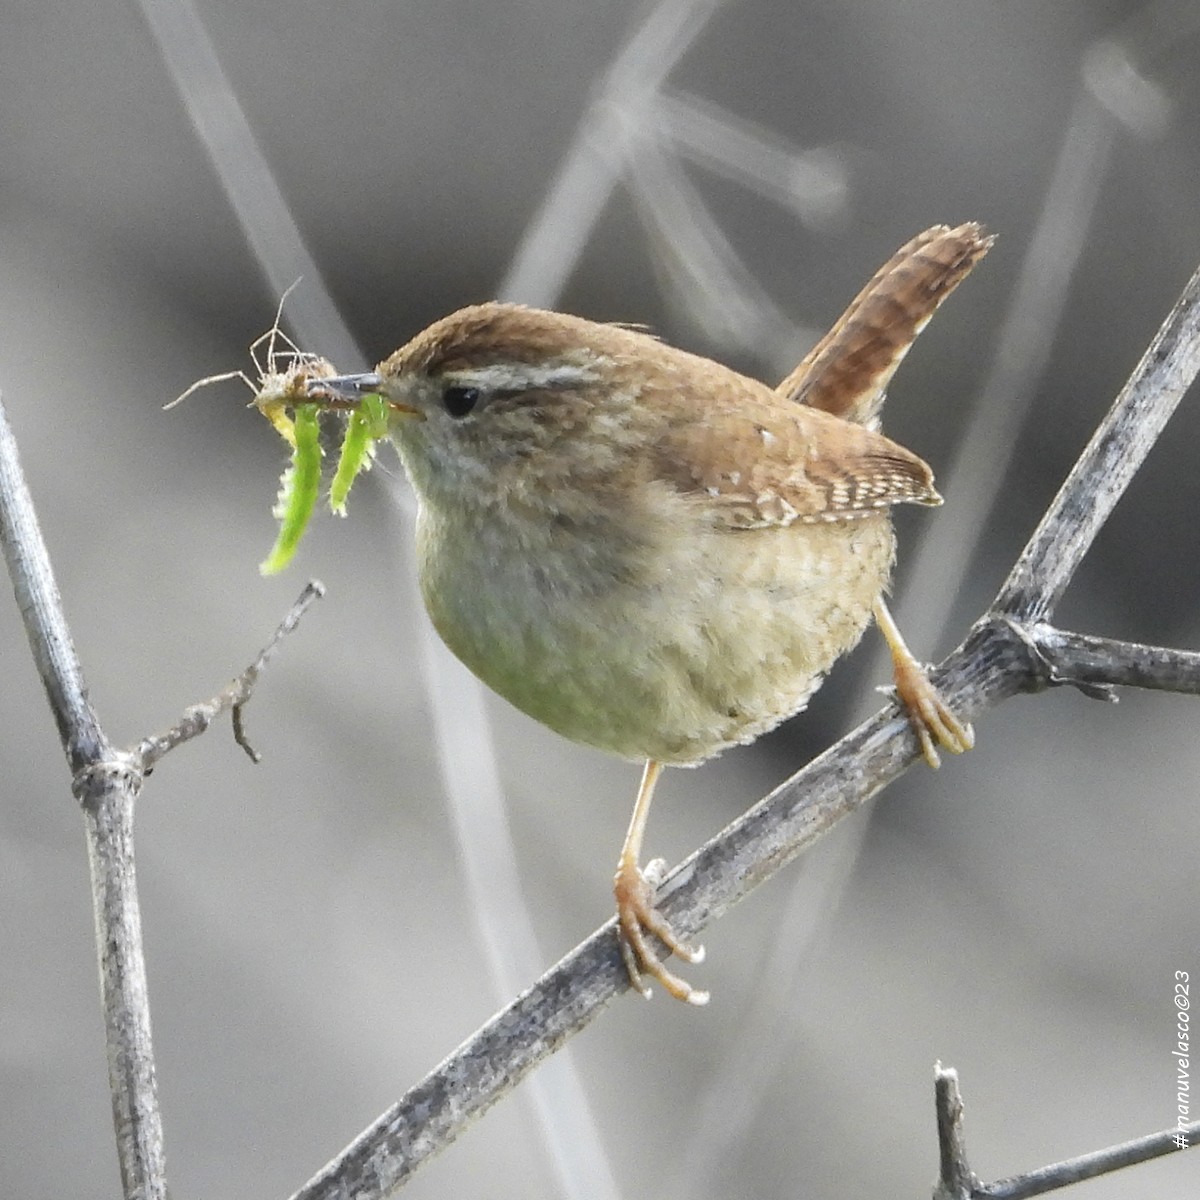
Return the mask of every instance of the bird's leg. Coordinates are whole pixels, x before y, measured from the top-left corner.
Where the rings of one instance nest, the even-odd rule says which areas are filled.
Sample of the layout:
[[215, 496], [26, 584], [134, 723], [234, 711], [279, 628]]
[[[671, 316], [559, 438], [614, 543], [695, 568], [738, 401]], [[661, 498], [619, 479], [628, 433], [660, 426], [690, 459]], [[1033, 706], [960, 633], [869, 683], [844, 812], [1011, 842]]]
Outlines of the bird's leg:
[[662, 768], [662, 763], [648, 759], [644, 770], [628, 832], [622, 850], [614, 882], [618, 921], [618, 936], [621, 952], [632, 986], [646, 998], [651, 996], [649, 984], [642, 976], [648, 975], [658, 980], [671, 996], [695, 1005], [708, 1003], [708, 993], [694, 989], [685, 981], [669, 971], [650, 942], [648, 935], [655, 935], [673, 953], [693, 964], [701, 962], [704, 956], [703, 946], [691, 946], [676, 935], [668, 922], [654, 907], [654, 892], [661, 863], [658, 859], [643, 872], [639, 865], [643, 839], [655, 785]]
[[933, 739], [951, 753], [960, 754], [974, 747], [974, 733], [970, 724], [959, 721], [908, 648], [883, 599], [879, 598], [873, 607], [876, 621], [892, 655], [896, 693], [919, 741], [924, 758], [932, 768], [940, 767], [940, 758]]

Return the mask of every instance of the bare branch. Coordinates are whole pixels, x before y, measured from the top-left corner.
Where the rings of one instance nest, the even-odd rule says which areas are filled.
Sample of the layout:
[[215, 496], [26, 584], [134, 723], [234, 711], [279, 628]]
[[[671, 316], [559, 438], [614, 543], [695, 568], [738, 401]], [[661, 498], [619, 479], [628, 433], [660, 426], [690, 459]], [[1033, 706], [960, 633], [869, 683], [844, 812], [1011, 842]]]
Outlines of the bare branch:
[[124, 1193], [128, 1200], [166, 1200], [163, 1130], [158, 1100], [132, 844], [133, 811], [142, 776], [136, 759], [112, 748], [91, 706], [50, 563], [4, 407], [0, 401], [0, 537], [33, 655], [44, 684], [74, 780], [74, 791], [84, 811], [90, 862], [114, 1122]]
[[82, 769], [77, 775], [74, 790], [83, 808], [88, 847], [113, 1115], [125, 1200], [167, 1200], [162, 1118], [159, 1106], [133, 846], [134, 807], [143, 776], [134, 758], [120, 751], [110, 751], [106, 758]]
[[1063, 1161], [981, 1187], [970, 1196], [972, 1200], [1022, 1200], [1188, 1148], [1200, 1138], [1200, 1122], [1195, 1122], [1181, 1128], [1168, 1129], [1091, 1153]]
[[247, 668], [211, 699], [194, 705], [185, 710], [179, 722], [166, 731], [143, 738], [131, 752], [146, 772], [167, 753], [179, 745], [204, 733], [224, 712], [232, 710], [235, 739], [255, 763], [261, 758], [249, 743], [244, 732], [242, 714], [243, 707], [250, 699], [259, 677], [272, 658], [282, 640], [295, 629], [303, 615], [313, 602], [325, 595], [325, 587], [320, 581], [311, 580], [305, 587], [265, 647]]
[[957, 1072], [938, 1063], [935, 1067], [936, 1108], [941, 1171], [933, 1194], [934, 1200], [1023, 1200], [1190, 1147], [1200, 1135], [1200, 1122], [1169, 1129], [988, 1184], [981, 1183], [967, 1165], [962, 1124], [963, 1108]]
[[[1031, 644], [1044, 661], [1049, 685], [1073, 685], [1095, 695], [1093, 690], [1122, 685], [1196, 695], [1200, 695], [1200, 652], [1142, 645], [1065, 631], [1041, 623], [1029, 630]], [[1103, 698], [1116, 699], [1115, 694]]]
[[935, 1102], [939, 1148], [939, 1177], [933, 1192], [933, 1200], [970, 1200], [979, 1182], [968, 1166], [963, 1126], [963, 1104], [956, 1070], [937, 1063], [935, 1067]]
[[157, 1088], [133, 846], [134, 807], [147, 769], [173, 746], [203, 731], [219, 713], [232, 706], [236, 717], [280, 641], [324, 588], [311, 582], [273, 638], [251, 666], [212, 701], [189, 710], [180, 726], [129, 751], [116, 750], [103, 732], [89, 698], [5, 408], [0, 401], [0, 538], [32, 652], [44, 685], [73, 777], [73, 791], [83, 810], [88, 846], [114, 1123], [124, 1194], [127, 1200], [167, 1200], [163, 1129]]
[[1050, 506], [994, 603], [994, 608], [1030, 624], [1050, 616], [1093, 541], [1200, 369], [1200, 274], [1197, 270]]
[[89, 701], [80, 665], [63, 612], [62, 603], [26, 481], [21, 468], [16, 442], [0, 399], [0, 540], [37, 669], [42, 679], [72, 773], [87, 763], [97, 761], [111, 751]]
[[[1192, 654], [1090, 639], [1019, 620], [1031, 611], [1044, 615], [1057, 601], [1103, 520], [1132, 474], [1200, 365], [1200, 275], [1197, 271], [1080, 461], [1095, 475], [1091, 482], [1078, 464], [1003, 587], [995, 610], [980, 619], [961, 646], [934, 671], [934, 682], [960, 719], [968, 721], [1015, 693], [1068, 683], [1096, 694], [1113, 683], [1195, 691]], [[608, 922], [478, 1031], [294, 1195], [293, 1200], [377, 1200], [397, 1188], [419, 1168], [630, 985], [618, 953], [614, 921]], [[907, 720], [894, 706], [869, 719], [744, 814], [670, 873], [659, 891], [659, 910], [682, 937], [696, 934], [920, 758]], [[1172, 671], [1182, 686], [1171, 688]], [[1155, 396], [1161, 386], [1169, 400]]]

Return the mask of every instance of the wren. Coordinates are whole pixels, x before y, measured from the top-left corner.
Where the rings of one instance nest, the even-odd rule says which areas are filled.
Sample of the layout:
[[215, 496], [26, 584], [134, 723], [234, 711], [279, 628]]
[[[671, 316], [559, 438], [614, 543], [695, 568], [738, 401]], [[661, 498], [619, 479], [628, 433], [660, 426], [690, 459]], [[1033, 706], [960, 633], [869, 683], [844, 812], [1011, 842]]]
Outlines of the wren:
[[803, 709], [835, 661], [855, 645], [874, 615], [892, 650], [898, 695], [930, 765], [939, 763], [935, 743], [958, 754], [973, 745], [973, 732], [949, 710], [903, 643], [883, 601], [896, 551], [889, 509], [897, 503], [941, 504], [929, 465], [877, 429], [884, 392], [901, 359], [938, 306], [989, 249], [992, 239], [977, 224], [931, 228], [902, 247], [878, 272], [803, 362], [776, 389], [633, 328], [497, 302], [468, 307], [436, 322], [368, 374], [314, 380], [309, 393], [343, 403], [376, 392], [390, 404], [390, 432], [419, 501], [416, 544], [422, 595], [433, 623], [447, 645], [479, 678], [515, 706], [569, 739], [645, 764], [615, 880], [620, 945], [633, 987], [649, 996], [648, 975], [675, 997], [699, 1004], [708, 999], [665, 966], [649, 935], [691, 963], [703, 953], [679, 938], [653, 904], [657, 871], [638, 866], [653, 789], [663, 765], [693, 765], [757, 737]]

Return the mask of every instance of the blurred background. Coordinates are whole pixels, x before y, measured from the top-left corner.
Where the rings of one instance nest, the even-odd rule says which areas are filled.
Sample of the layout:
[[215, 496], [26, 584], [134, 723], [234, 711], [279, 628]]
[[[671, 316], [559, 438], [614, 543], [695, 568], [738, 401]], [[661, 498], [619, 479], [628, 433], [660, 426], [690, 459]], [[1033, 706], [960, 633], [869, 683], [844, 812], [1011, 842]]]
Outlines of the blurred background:
[[[289, 573], [260, 579], [283, 448], [236, 382], [212, 387], [166, 415], [159, 408], [200, 376], [238, 368], [296, 276], [284, 321], [307, 349], [362, 370], [448, 310], [497, 295], [653, 326], [667, 338], [773, 380], [783, 375], [894, 247], [933, 222], [985, 221], [1001, 240], [921, 339], [892, 387], [886, 429], [935, 465], [947, 507], [902, 515], [897, 614], [919, 656], [943, 655], [980, 612], [1200, 257], [1200, 15], [1193, 4], [1071, 0], [800, 0], [438, 0], [271, 3], [8, 0], [0, 49], [0, 380], [97, 709], [118, 743], [164, 726], [248, 664], [310, 574], [330, 588], [264, 679], [246, 716], [263, 764], [252, 766], [222, 727], [160, 765], [138, 808], [138, 862], [173, 1195], [285, 1197], [518, 990], [611, 914], [610, 878], [635, 791], [637, 769], [563, 742], [473, 686], [431, 643], [415, 596], [404, 486], [391, 453], [351, 498], [349, 520], [318, 516]], [[936, 1170], [931, 1067], [937, 1058], [961, 1070], [974, 1169], [992, 1179], [1175, 1123], [1174, 972], [1200, 973], [1195, 932], [1198, 746], [1194, 700], [1128, 693], [1115, 708], [1066, 692], [1014, 700], [978, 722], [978, 749], [935, 774], [919, 767], [707, 933], [708, 961], [689, 976], [714, 994], [708, 1010], [626, 997], [410, 1183], [410, 1197], [924, 1197]], [[0, 604], [0, 1182], [12, 1196], [117, 1195], [85, 850], [62, 756], [13, 604]], [[1058, 615], [1064, 626], [1138, 640], [1197, 646], [1197, 414], [1186, 402], [1088, 558]], [[872, 632], [800, 717], [757, 745], [662, 782], [648, 848], [676, 861], [875, 708], [887, 669]], [[1194, 1192], [1198, 1165], [1179, 1156], [1080, 1187], [1080, 1196], [1137, 1198]]]

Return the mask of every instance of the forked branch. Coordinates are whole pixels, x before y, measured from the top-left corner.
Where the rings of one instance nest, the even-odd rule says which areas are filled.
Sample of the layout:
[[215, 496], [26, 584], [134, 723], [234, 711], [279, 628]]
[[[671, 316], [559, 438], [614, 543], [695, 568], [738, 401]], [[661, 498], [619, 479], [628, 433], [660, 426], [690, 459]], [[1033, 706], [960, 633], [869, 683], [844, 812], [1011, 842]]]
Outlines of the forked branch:
[[124, 1194], [128, 1200], [167, 1200], [162, 1122], [158, 1098], [133, 848], [133, 810], [147, 771], [169, 750], [204, 731], [219, 714], [232, 708], [239, 742], [253, 755], [240, 731], [240, 711], [280, 640], [293, 628], [308, 605], [324, 592], [320, 584], [310, 584], [257, 660], [214, 699], [189, 709], [177, 726], [128, 750], [117, 749], [107, 738], [92, 707], [4, 406], [0, 401], [0, 539], [37, 668], [45, 688], [73, 778], [73, 790], [83, 809], [89, 854], [114, 1122]]
[[963, 1127], [963, 1104], [956, 1070], [935, 1065], [935, 1095], [940, 1165], [939, 1177], [933, 1192], [933, 1200], [1022, 1200], [1191, 1147], [1200, 1136], [1200, 1121], [1172, 1128], [987, 1184], [981, 1182], [970, 1169], [967, 1160]]

